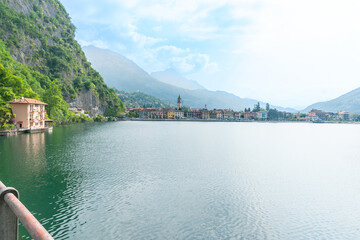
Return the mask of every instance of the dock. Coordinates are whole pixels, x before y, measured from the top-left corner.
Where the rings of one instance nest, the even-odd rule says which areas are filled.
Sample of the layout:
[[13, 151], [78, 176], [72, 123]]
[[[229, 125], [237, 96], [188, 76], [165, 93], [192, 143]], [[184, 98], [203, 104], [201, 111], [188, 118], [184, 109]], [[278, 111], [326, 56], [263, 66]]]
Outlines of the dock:
[[28, 133], [36, 133], [47, 132], [51, 132], [53, 131], [53, 127], [51, 125], [50, 127], [38, 128], [24, 128], [12, 130], [2, 131], [0, 131], [0, 136], [13, 136]]

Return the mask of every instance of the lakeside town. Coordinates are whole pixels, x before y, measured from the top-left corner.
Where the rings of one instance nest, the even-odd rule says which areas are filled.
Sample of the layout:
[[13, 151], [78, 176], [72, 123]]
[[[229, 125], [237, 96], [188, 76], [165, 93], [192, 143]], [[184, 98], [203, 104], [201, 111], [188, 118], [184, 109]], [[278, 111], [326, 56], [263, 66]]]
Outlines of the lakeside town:
[[179, 95], [176, 108], [167, 107], [165, 108], [129, 108], [127, 115], [129, 117], [142, 120], [197, 120], [230, 121], [296, 121], [321, 122], [339, 122], [360, 121], [360, 114], [352, 114], [346, 111], [340, 111], [336, 113], [320, 111], [322, 110], [312, 109], [308, 114], [299, 112], [295, 113], [280, 111], [270, 108], [270, 104], [266, 104], [266, 108], [264, 109], [260, 107], [260, 103], [255, 104], [254, 109], [246, 108], [242, 111], [235, 111], [231, 109], [216, 109], [208, 110], [206, 104], [203, 109], [196, 108], [182, 107], [182, 103], [181, 96]]
[[[203, 109], [186, 107], [182, 106], [181, 96], [179, 95], [176, 108], [167, 107], [165, 108], [130, 108], [117, 119], [102, 117], [100, 114], [93, 118], [82, 109], [76, 108], [70, 108], [69, 110], [79, 117], [89, 119], [101, 119], [105, 121], [116, 120], [183, 120], [206, 121], [305, 121], [317, 123], [326, 122], [348, 122], [360, 120], [360, 115], [342, 111], [335, 113], [313, 109], [308, 113], [291, 113], [272, 109], [268, 103], [265, 109], [261, 108], [259, 103], [255, 104], [254, 109], [246, 108], [242, 111], [235, 111], [231, 109], [218, 109], [208, 110], [206, 104]], [[45, 106], [48, 104], [35, 99], [21, 97], [8, 102], [12, 105], [12, 110], [15, 117], [12, 121], [15, 130], [2, 132], [0, 135], [15, 135], [20, 133], [46, 131], [52, 130], [52, 120], [46, 118], [46, 111]]]

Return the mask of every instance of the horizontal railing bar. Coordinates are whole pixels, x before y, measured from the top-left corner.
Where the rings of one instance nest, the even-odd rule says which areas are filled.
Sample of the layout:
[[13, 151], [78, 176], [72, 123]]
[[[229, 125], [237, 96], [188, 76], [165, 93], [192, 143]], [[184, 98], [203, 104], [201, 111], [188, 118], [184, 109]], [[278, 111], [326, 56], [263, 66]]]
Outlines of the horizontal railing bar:
[[[47, 231], [39, 222], [30, 212], [20, 201], [13, 193], [6, 193], [4, 196], [4, 200], [13, 212], [19, 219], [34, 240], [54, 240], [53, 238]], [[0, 180], [0, 189], [6, 188], [6, 187]]]

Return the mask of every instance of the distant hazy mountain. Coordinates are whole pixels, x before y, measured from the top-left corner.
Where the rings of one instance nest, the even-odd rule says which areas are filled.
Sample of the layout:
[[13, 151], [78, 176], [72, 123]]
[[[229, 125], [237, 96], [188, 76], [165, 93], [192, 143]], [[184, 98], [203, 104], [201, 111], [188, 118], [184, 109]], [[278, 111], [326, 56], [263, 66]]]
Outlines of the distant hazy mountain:
[[[211, 91], [204, 89], [191, 90], [174, 86], [160, 81], [151, 76], [132, 61], [119, 54], [106, 50], [91, 46], [83, 48], [87, 58], [91, 62], [93, 67], [102, 75], [108, 85], [122, 91], [129, 91], [133, 92], [138, 91], [149, 94], [160, 99], [160, 100], [176, 104], [178, 96], [180, 93], [184, 106], [189, 106], [195, 108], [203, 108], [206, 104], [209, 109], [218, 108], [230, 108], [236, 110], [242, 110], [245, 108], [251, 108], [259, 101], [252, 99], [244, 99], [229, 93], [222, 91]], [[283, 110], [285, 108], [277, 107], [278, 110]], [[262, 106], [265, 107], [265, 103], [260, 102]]]
[[309, 112], [312, 108], [325, 111], [330, 112], [335, 112], [343, 110], [346, 111], [353, 113], [360, 113], [360, 88], [351, 91], [335, 99], [323, 102], [319, 102], [311, 105], [304, 109], [303, 112]]
[[174, 70], [172, 69], [166, 69], [168, 70], [157, 72], [155, 72], [151, 73], [151, 77], [152, 76], [158, 80], [165, 83], [179, 87], [191, 90], [200, 89], [206, 89], [194, 80], [190, 80], [186, 78]]

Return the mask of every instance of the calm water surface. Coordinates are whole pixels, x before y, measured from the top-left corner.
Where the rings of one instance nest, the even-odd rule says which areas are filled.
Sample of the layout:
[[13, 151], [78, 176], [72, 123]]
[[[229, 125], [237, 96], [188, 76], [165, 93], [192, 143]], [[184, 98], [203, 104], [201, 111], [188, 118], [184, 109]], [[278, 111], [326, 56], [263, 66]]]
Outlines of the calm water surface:
[[[360, 125], [288, 123], [131, 122], [80, 124], [55, 128], [53, 133], [24, 135], [0, 139], [0, 181], [19, 190], [21, 199], [56, 239], [359, 239], [360, 233]], [[20, 228], [22, 239], [29, 239], [25, 230]]]

